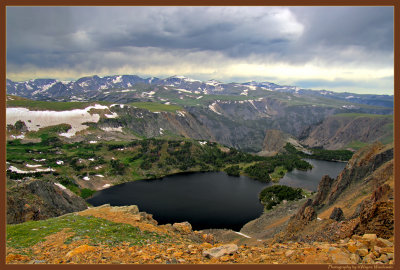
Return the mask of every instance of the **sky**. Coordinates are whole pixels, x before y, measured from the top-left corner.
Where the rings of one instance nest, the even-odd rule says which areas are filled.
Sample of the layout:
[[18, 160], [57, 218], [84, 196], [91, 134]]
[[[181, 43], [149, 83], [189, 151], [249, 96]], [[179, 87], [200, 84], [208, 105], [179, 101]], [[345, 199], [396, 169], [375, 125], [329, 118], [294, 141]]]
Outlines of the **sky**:
[[6, 32], [7, 78], [16, 81], [20, 81], [38, 78], [53, 78], [61, 80], [75, 80], [84, 76], [97, 75], [101, 76], [130, 74], [139, 76], [164, 78], [175, 75], [181, 75], [200, 80], [215, 79], [226, 83], [230, 82], [267, 81], [283, 85], [292, 85], [309, 89], [326, 89], [331, 91], [377, 94], [393, 94], [394, 82], [394, 22], [393, 7], [292, 7], [288, 6], [242, 7], [227, 6], [223, 7], [42, 7], [9, 7], [6, 11]]

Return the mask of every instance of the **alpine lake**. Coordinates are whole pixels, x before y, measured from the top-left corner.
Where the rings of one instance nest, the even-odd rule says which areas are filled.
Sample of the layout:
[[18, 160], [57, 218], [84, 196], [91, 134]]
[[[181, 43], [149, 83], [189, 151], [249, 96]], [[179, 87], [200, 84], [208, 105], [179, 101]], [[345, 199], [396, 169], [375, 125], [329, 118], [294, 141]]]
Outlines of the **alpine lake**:
[[[137, 205], [141, 211], [153, 214], [153, 218], [160, 224], [188, 221], [195, 230], [214, 228], [223, 228], [239, 231], [244, 224], [259, 217], [263, 211], [263, 206], [258, 199], [258, 195], [264, 188], [272, 185], [272, 183], [263, 183], [244, 176], [236, 177], [230, 176], [223, 172], [196, 172], [171, 175], [158, 179], [134, 181], [114, 186], [97, 192], [87, 201], [94, 206], [109, 204], [113, 206]], [[318, 185], [323, 175], [328, 175], [334, 178], [342, 171], [346, 164], [342, 162], [333, 162], [309, 159], [305, 159], [313, 166], [313, 170], [303, 171], [295, 169], [291, 172], [286, 173], [284, 177], [280, 180], [279, 184], [313, 191], [317, 191]]]

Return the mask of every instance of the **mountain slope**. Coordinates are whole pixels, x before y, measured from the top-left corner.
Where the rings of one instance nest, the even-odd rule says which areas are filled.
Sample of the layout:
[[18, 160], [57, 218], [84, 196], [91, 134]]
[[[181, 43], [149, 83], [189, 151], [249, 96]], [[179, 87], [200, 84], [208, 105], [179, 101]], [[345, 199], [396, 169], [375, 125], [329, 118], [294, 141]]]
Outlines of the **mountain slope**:
[[357, 149], [364, 145], [378, 141], [385, 143], [389, 143], [393, 141], [393, 117], [389, 116], [365, 114], [337, 114], [326, 118], [318, 125], [311, 129], [308, 136], [301, 142], [310, 147], [322, 147], [326, 149], [333, 150], [347, 148]]

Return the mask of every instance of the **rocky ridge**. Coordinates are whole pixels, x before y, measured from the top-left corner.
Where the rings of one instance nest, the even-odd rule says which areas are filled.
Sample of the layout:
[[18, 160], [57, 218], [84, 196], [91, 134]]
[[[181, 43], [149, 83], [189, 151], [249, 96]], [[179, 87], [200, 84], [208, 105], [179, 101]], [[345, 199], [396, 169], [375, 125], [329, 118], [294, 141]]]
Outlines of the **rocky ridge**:
[[21, 183], [7, 190], [7, 223], [12, 224], [19, 223], [31, 220], [41, 220], [50, 218], [73, 212], [81, 211], [87, 208], [86, 201], [61, 185], [58, 186], [51, 182], [36, 180], [28, 180], [24, 183]]
[[100, 217], [115, 222], [122, 222], [139, 228], [143, 231], [151, 231], [174, 236], [164, 243], [149, 243], [142, 246], [132, 245], [128, 242], [122, 242], [116, 245], [99, 244], [93, 245], [88, 237], [82, 238], [72, 238], [72, 241], [66, 241], [74, 235], [67, 227], [46, 237], [45, 241], [37, 243], [29, 249], [29, 256], [22, 250], [7, 248], [6, 263], [51, 264], [151, 264], [244, 264], [284, 264], [288, 263], [325, 264], [384, 263], [393, 265], [394, 259], [393, 237], [388, 240], [380, 238], [373, 234], [356, 235], [333, 243], [323, 242], [288, 242], [278, 243], [271, 241], [263, 241], [251, 246], [232, 243], [216, 243], [212, 235], [205, 234], [201, 231], [192, 231], [191, 226], [187, 222], [170, 225], [159, 225], [150, 215], [138, 211], [137, 206], [115, 207], [106, 205], [71, 214], [73, 215], [92, 216]]
[[314, 199], [308, 199], [298, 211], [290, 219], [286, 228], [274, 237], [278, 241], [337, 241], [357, 235], [374, 234], [379, 237], [388, 239], [392, 237], [394, 228], [393, 193], [394, 180], [393, 175], [393, 146], [386, 146], [378, 143], [362, 149], [356, 153], [336, 179], [324, 175]]

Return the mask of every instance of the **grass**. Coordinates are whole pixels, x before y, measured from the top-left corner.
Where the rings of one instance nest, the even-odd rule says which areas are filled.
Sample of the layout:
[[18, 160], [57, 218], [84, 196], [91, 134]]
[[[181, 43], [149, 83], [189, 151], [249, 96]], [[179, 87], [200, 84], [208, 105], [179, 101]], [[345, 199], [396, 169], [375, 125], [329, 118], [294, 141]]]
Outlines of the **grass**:
[[388, 115], [372, 114], [354, 113], [342, 113], [338, 114], [335, 114], [334, 117], [350, 117], [354, 118], [359, 117], [378, 118], [393, 118], [393, 115]]
[[179, 110], [183, 110], [183, 107], [176, 105], [169, 105], [153, 102], [134, 102], [129, 104], [130, 105], [139, 108], [146, 109], [152, 112], [175, 112]]
[[280, 179], [285, 175], [287, 171], [284, 166], [276, 166], [274, 172], [270, 173], [271, 181], [275, 182], [279, 182]]
[[42, 136], [51, 135], [55, 135], [66, 132], [71, 128], [71, 125], [67, 124], [60, 124], [58, 125], [50, 126], [42, 128], [41, 128], [37, 131], [31, 131], [26, 134], [28, 136], [26, 137], [35, 138], [41, 138]]
[[351, 148], [357, 150], [366, 146], [370, 144], [371, 143], [367, 143], [359, 141], [352, 141], [352, 142], [348, 144], [343, 148]]
[[7, 225], [6, 232], [7, 242], [7, 246], [12, 248], [19, 249], [29, 248], [40, 242], [45, 241], [45, 237], [58, 232], [68, 227], [74, 235], [67, 239], [66, 243], [70, 242], [74, 239], [80, 239], [88, 237], [91, 245], [101, 244], [116, 245], [123, 242], [131, 243], [129, 245], [143, 245], [156, 242], [164, 242], [168, 236], [146, 231], [141, 231], [137, 228], [127, 224], [113, 222], [103, 219], [90, 216], [81, 216], [74, 214], [69, 214], [60, 217], [37, 221], [31, 221], [19, 224], [11, 225]]

